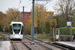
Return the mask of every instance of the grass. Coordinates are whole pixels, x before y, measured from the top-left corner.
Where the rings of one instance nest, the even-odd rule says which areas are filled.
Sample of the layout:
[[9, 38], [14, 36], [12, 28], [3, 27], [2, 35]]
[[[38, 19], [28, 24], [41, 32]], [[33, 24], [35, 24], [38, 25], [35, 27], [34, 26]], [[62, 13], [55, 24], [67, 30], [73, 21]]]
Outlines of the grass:
[[35, 34], [35, 38], [36, 37], [43, 40], [50, 41], [50, 35], [48, 34]]

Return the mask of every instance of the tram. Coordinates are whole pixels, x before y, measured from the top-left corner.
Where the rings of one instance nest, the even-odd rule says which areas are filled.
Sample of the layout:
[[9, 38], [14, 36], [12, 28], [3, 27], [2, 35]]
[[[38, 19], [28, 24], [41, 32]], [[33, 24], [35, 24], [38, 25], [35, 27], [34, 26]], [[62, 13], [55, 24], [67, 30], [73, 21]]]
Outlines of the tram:
[[24, 35], [23, 32], [23, 30], [24, 26], [22, 22], [11, 22], [10, 25], [10, 35], [9, 36], [11, 40], [14, 39], [18, 39], [22, 40]]

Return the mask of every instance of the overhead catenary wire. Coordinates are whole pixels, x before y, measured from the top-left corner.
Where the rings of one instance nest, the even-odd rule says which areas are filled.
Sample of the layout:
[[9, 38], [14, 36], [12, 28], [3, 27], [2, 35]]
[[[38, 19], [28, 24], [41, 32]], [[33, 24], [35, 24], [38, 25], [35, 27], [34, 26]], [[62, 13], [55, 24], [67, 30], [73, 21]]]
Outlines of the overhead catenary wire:
[[19, 9], [20, 5], [22, 1], [23, 0], [20, 0], [19, 4], [17, 9]]
[[32, 8], [32, 3], [30, 3], [24, 7], [27, 8], [25, 9], [30, 8], [31, 5]]
[[[20, 0], [19, 4], [17, 9], [19, 10], [19, 8], [22, 2], [22, 0]], [[30, 3], [24, 8], [28, 8], [32, 3]], [[46, 2], [47, 3], [43, 5], [45, 6], [50, 2]]]
[[[22, 1], [23, 0], [20, 0], [17, 10], [19, 10], [20, 5]], [[18, 22], [19, 20], [19, 11], [17, 12], [18, 16]]]
[[[28, 8], [30, 6], [32, 6], [32, 3], [31, 2], [29, 3], [25, 6], [23, 7]], [[18, 7], [18, 11], [19, 9], [19, 8], [22, 2], [22, 0], [20, 0]]]

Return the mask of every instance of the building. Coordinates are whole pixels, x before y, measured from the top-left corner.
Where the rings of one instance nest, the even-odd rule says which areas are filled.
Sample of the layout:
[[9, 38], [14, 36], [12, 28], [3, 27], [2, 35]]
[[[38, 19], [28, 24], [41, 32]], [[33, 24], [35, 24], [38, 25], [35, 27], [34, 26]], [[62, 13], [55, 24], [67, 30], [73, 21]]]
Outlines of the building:
[[[24, 12], [24, 22], [29, 22], [27, 21], [31, 19], [30, 18], [31, 12]], [[20, 15], [22, 16], [20, 20], [21, 21], [23, 21], [23, 13]]]

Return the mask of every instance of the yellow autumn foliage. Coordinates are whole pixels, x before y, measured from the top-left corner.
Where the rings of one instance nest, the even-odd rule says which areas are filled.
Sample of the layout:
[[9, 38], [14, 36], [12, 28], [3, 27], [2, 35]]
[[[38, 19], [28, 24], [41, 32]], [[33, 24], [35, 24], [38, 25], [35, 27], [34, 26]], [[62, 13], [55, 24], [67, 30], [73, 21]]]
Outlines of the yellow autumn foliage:
[[57, 23], [56, 19], [51, 19], [50, 22], [50, 26], [51, 28], [50, 28], [52, 31], [52, 26], [54, 26], [56, 28]]
[[[53, 15], [53, 12], [47, 12], [46, 10], [46, 6], [45, 8], [43, 4], [37, 4], [36, 2], [35, 7], [35, 13], [34, 22], [34, 26], [37, 27], [38, 27], [38, 23], [39, 24], [42, 26], [43, 23], [44, 25], [47, 19], [50, 15]], [[32, 23], [32, 9], [31, 12], [30, 19], [31, 17], [30, 23]]]

